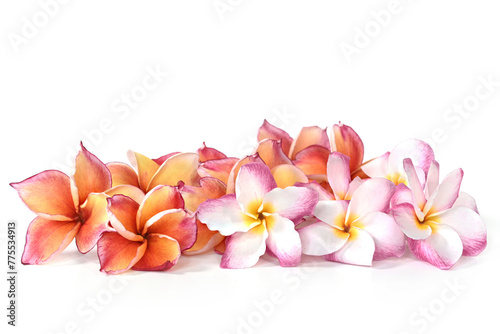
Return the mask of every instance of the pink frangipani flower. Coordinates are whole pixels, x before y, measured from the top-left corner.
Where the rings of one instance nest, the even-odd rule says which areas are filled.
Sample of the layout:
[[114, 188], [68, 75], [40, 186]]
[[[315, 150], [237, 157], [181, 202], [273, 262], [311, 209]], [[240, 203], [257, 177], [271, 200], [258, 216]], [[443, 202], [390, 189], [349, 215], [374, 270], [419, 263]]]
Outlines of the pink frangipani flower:
[[246, 268], [255, 265], [260, 257], [267, 250], [278, 258], [281, 266], [296, 266], [301, 260], [301, 245], [299, 236], [295, 228], [295, 224], [301, 221], [304, 216], [311, 215], [318, 200], [318, 194], [311, 189], [295, 187], [278, 188], [269, 167], [262, 163], [249, 163], [242, 166], [235, 181], [235, 194], [228, 194], [218, 199], [210, 199], [200, 204], [197, 213], [198, 219], [212, 230], [216, 230], [225, 236], [229, 236], [226, 240], [226, 250], [222, 258], [221, 268]]
[[448, 269], [454, 265], [462, 255], [471, 256], [476, 256], [485, 249], [487, 242], [486, 228], [478, 212], [474, 199], [465, 193], [460, 194], [460, 188], [463, 177], [463, 169], [458, 169], [450, 173], [439, 185], [439, 166], [436, 161], [432, 161], [424, 188], [421, 184], [411, 159], [404, 159], [404, 165], [410, 188], [404, 187], [399, 187], [392, 201], [394, 206], [392, 212], [395, 220], [406, 235], [409, 248], [414, 255], [421, 260], [426, 261], [441, 269]]

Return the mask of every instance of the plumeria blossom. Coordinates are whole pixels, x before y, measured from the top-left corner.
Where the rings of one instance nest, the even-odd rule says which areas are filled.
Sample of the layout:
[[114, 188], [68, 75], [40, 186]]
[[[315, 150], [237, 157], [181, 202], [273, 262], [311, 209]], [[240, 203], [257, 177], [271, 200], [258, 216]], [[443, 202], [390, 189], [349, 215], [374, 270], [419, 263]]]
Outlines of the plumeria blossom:
[[318, 200], [318, 194], [311, 189], [295, 187], [278, 188], [268, 166], [262, 163], [249, 163], [241, 166], [237, 177], [235, 194], [228, 194], [218, 199], [210, 199], [200, 204], [198, 211], [198, 219], [210, 229], [228, 237], [226, 241], [226, 250], [222, 257], [221, 268], [246, 268], [255, 265], [260, 257], [267, 250], [278, 258], [281, 266], [295, 266], [300, 262], [301, 254], [301, 245], [299, 236], [295, 228], [295, 224], [301, 221], [303, 217], [311, 214]]
[[371, 266], [373, 260], [381, 260], [391, 257], [399, 257], [403, 255], [405, 250], [405, 237], [392, 217], [388, 214], [390, 202], [395, 190], [394, 184], [386, 179], [368, 179], [355, 190], [350, 201], [343, 200], [319, 201], [314, 211], [314, 215], [319, 221], [311, 224], [298, 230], [301, 238], [303, 253], [308, 255], [325, 256], [325, 260], [357, 265]]
[[116, 230], [103, 233], [98, 243], [98, 254], [101, 265], [101, 271], [110, 274], [118, 274], [130, 269], [148, 271], [167, 270], [177, 263], [182, 251], [191, 248], [195, 242], [197, 228], [194, 216], [184, 210], [184, 201], [177, 187], [160, 184], [147, 193], [143, 201], [139, 204], [129, 197], [122, 195], [115, 195], [107, 200], [107, 208], [111, 226]]
[[485, 249], [487, 242], [486, 228], [477, 211], [477, 207], [473, 198], [464, 193], [460, 194], [460, 188], [463, 177], [463, 172], [460, 168], [450, 173], [439, 185], [439, 166], [436, 161], [432, 161], [424, 188], [421, 184], [412, 160], [408, 158], [404, 160], [404, 168], [407, 176], [409, 187], [400, 187], [392, 202], [394, 206], [392, 210], [394, 218], [408, 238], [408, 246], [412, 253], [421, 260], [426, 261], [441, 269], [450, 269], [462, 255], [469, 256], [475, 256], [479, 254]]

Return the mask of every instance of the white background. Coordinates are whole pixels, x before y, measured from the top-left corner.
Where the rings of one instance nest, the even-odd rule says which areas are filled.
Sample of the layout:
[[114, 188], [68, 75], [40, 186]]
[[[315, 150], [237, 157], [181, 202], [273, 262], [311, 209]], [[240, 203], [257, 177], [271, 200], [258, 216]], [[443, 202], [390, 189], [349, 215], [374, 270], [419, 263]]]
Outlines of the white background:
[[[2, 238], [1, 252], [5, 253], [6, 221], [18, 220], [18, 245], [22, 249], [27, 226], [34, 216], [8, 185], [46, 169], [63, 168], [70, 151], [91, 132], [95, 142], [87, 147], [104, 161], [125, 161], [128, 148], [155, 157], [174, 151], [194, 151], [204, 142], [234, 157], [249, 153], [264, 117], [295, 135], [305, 125], [329, 126], [340, 121], [353, 127], [364, 140], [367, 159], [383, 154], [408, 137], [429, 138], [435, 130], [446, 138], [434, 148], [444, 174], [462, 166], [465, 172], [464, 189], [475, 197], [489, 232], [489, 247], [478, 258], [462, 258], [450, 271], [442, 271], [411, 257], [374, 263], [372, 268], [349, 266], [307, 257], [298, 268], [280, 268], [274, 258], [264, 257], [255, 268], [243, 270], [223, 270], [218, 267], [221, 258], [215, 254], [182, 258], [171, 271], [156, 273], [129, 272], [120, 280], [100, 273], [95, 251], [81, 257], [73, 245], [48, 265], [19, 267], [18, 327], [7, 333], [106, 333], [124, 330], [128, 332], [219, 333], [418, 333], [471, 332], [492, 333], [497, 330], [499, 290], [498, 163], [500, 89], [499, 85], [464, 118], [446, 110], [467, 101], [471, 103], [482, 78], [500, 82], [499, 5], [492, 1], [400, 1], [399, 10], [379, 32], [371, 13], [387, 9], [390, 1], [304, 1], [222, 0], [231, 8], [221, 16], [210, 1], [68, 1], [44, 25], [15, 48], [10, 40], [22, 34], [23, 26], [41, 13], [38, 1], [2, 1], [0, 8], [0, 90], [2, 171], [0, 175]], [[116, 110], [122, 95], [140, 88], [149, 67], [170, 74], [127, 114]], [[342, 43], [352, 44], [365, 27], [371, 28], [372, 37], [348, 61], [341, 50]], [[2, 328], [6, 328], [6, 281], [1, 282]], [[280, 294], [279, 303], [270, 307], [267, 301]], [[107, 133], [97, 132], [101, 123], [108, 123]], [[96, 298], [98, 311], [91, 311], [90, 301]], [[255, 303], [268, 307], [261, 312]], [[454, 293], [449, 284], [460, 286]], [[430, 308], [428, 319], [421, 314]]]

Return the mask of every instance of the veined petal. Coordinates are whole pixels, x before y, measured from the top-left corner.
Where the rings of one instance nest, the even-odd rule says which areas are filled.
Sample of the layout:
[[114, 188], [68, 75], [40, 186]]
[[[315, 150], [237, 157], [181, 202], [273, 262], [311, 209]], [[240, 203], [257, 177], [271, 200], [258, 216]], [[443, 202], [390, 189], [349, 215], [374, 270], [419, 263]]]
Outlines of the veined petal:
[[197, 228], [196, 241], [191, 248], [184, 251], [183, 254], [190, 255], [197, 255], [214, 249], [214, 247], [223, 241], [225, 237], [218, 232], [209, 230], [206, 224], [204, 224], [198, 220], [196, 222]]
[[138, 178], [138, 182], [141, 189], [146, 192], [149, 184], [152, 178], [158, 170], [160, 165], [159, 165], [151, 159], [137, 152], [129, 151], [128, 153], [128, 157], [133, 167], [137, 170]]
[[46, 262], [61, 253], [71, 242], [80, 229], [81, 224], [77, 222], [59, 221], [50, 220], [40, 217], [36, 217], [30, 224], [27, 233], [25, 246], [21, 261], [24, 265], [35, 264], [40, 264]]
[[70, 178], [62, 172], [54, 170], [48, 170], [35, 175], [21, 182], [10, 184], [18, 193], [23, 202], [34, 212], [40, 216], [50, 220], [57, 220], [72, 221], [77, 219], [78, 217], [73, 200], [70, 184]]
[[325, 256], [326, 260], [356, 265], [367, 266], [371, 266], [373, 260], [375, 249], [375, 243], [369, 233], [356, 227], [352, 227], [349, 232], [349, 238], [343, 247], [331, 254]]
[[98, 193], [103, 192], [112, 187], [112, 181], [111, 174], [106, 165], [99, 160], [96, 156], [91, 153], [81, 144], [81, 149], [76, 158], [75, 167], [75, 171], [72, 177], [78, 191], [79, 204], [82, 205], [87, 200], [87, 196], [91, 193]]
[[109, 274], [118, 274], [126, 271], [133, 267], [142, 257], [147, 249], [148, 243], [145, 239], [143, 242], [137, 241], [132, 241], [123, 237], [118, 232], [104, 232], [98, 242], [97, 247], [98, 256], [101, 266], [100, 271]]
[[415, 168], [413, 164], [411, 159], [404, 159], [403, 163], [406, 174], [408, 178], [409, 186], [412, 191], [415, 202], [414, 204], [422, 211], [427, 202], [427, 200], [425, 196], [424, 191], [420, 182]]
[[226, 159], [210, 160], [202, 163], [198, 168], [198, 172], [201, 177], [213, 177], [218, 179], [227, 185], [229, 176], [235, 164], [240, 160], [236, 158], [224, 158]]
[[413, 204], [414, 200], [413, 199], [413, 194], [411, 190], [404, 184], [400, 184], [396, 186], [394, 195], [391, 199], [391, 207], [394, 207], [400, 204], [406, 203]]
[[200, 204], [208, 199], [214, 199], [219, 198], [226, 194], [226, 186], [223, 182], [216, 178], [212, 177], [204, 177], [200, 179], [200, 187], [186, 186], [180, 187], [180, 192], [184, 200], [185, 204], [185, 209], [191, 212], [195, 212], [198, 208]]
[[210, 230], [215, 231], [219, 231], [222, 235], [226, 236], [234, 234], [236, 232], [246, 232], [261, 222], [257, 219], [252, 218], [241, 211], [240, 205], [236, 199], [236, 194], [229, 194], [217, 199], [210, 199], [200, 204], [198, 208], [197, 215], [198, 219], [203, 223], [207, 225]]
[[337, 251], [345, 245], [349, 237], [349, 234], [343, 231], [333, 227], [323, 222], [318, 222], [302, 228], [298, 229], [302, 245], [302, 250], [303, 254], [320, 256], [327, 255]]
[[475, 199], [470, 195], [464, 192], [460, 192], [459, 196], [455, 202], [453, 206], [453, 208], [458, 207], [465, 207], [469, 208], [479, 214], [478, 208]]
[[327, 165], [327, 171], [328, 181], [334, 193], [337, 200], [344, 200], [347, 194], [351, 182], [350, 161], [349, 157], [341, 153], [335, 152], [330, 154]]
[[180, 153], [169, 158], [161, 165], [151, 180], [148, 186], [148, 191], [159, 185], [168, 185], [173, 186], [177, 185], [181, 180], [187, 185], [198, 185], [199, 179], [198, 171], [199, 161], [199, 156], [195, 153]]
[[331, 150], [344, 154], [350, 158], [349, 164], [350, 168], [350, 171], [354, 172], [362, 165], [364, 156], [364, 146], [362, 141], [358, 134], [350, 127], [341, 123], [333, 125], [331, 129], [330, 142]]
[[181, 251], [178, 242], [174, 239], [168, 236], [160, 234], [150, 234], [147, 238], [147, 247], [143, 255], [132, 268], [133, 270], [150, 271], [161, 271], [169, 269], [176, 264], [181, 254]]
[[138, 177], [136, 173], [132, 167], [124, 163], [118, 162], [112, 162], [106, 164], [107, 167], [111, 174], [112, 180], [112, 187], [115, 187], [119, 185], [133, 185], [131, 186], [139, 187]]
[[375, 251], [373, 260], [382, 260], [391, 257], [401, 257], [405, 251], [405, 236], [404, 234], [391, 216], [381, 212], [372, 212], [353, 223], [353, 226], [360, 228], [369, 233], [375, 244]]
[[321, 146], [325, 148], [330, 152], [330, 144], [327, 133], [327, 129], [322, 129], [317, 126], [312, 126], [308, 127], [303, 127], [297, 138], [293, 142], [290, 149], [290, 157], [294, 160], [297, 153], [310, 146], [315, 145]]
[[258, 162], [264, 164], [265, 164], [258, 154], [253, 154], [255, 155], [250, 155], [245, 157], [245, 158], [239, 160], [232, 168], [227, 181], [227, 192], [228, 194], [236, 192], [235, 191], [235, 182], [240, 170], [241, 166], [253, 162]]
[[455, 207], [434, 216], [427, 217], [428, 219], [439, 224], [444, 224], [453, 228], [458, 233], [463, 245], [463, 255], [468, 256], [477, 256], [486, 248], [487, 242], [487, 233], [485, 225], [480, 216], [474, 211], [466, 207]]
[[319, 201], [335, 200], [334, 195], [327, 191], [317, 182], [316, 181], [312, 181], [308, 183], [296, 183], [295, 186], [298, 187], [303, 187], [311, 189], [317, 192], [319, 196]]
[[211, 160], [217, 160], [227, 158], [227, 156], [223, 153], [213, 148], [207, 147], [203, 141], [203, 147], [199, 148], [197, 152], [199, 156], [199, 162], [203, 162]]
[[144, 228], [143, 235], [146, 237], [152, 234], [158, 234], [165, 235], [178, 241], [181, 251], [191, 248], [195, 244], [197, 232], [196, 220], [194, 216], [189, 214], [183, 209], [171, 209], [159, 213], [149, 219]]
[[142, 241], [143, 239], [137, 228], [136, 218], [139, 207], [139, 204], [129, 197], [122, 195], [115, 195], [112, 197], [107, 199], [108, 204], [107, 208], [109, 221], [112, 227], [124, 238], [134, 241]]
[[386, 178], [389, 174], [389, 165], [388, 167], [390, 152], [388, 152], [383, 155], [377, 158], [371, 160], [367, 162], [361, 166], [362, 171], [368, 176], [372, 178]]
[[113, 187], [104, 192], [106, 193], [105, 194], [111, 197], [118, 194], [124, 195], [131, 198], [138, 203], [142, 203], [143, 199], [144, 201], [145, 196], [144, 192], [139, 188], [131, 185], [119, 185], [114, 187]]
[[149, 219], [160, 212], [172, 209], [177, 209], [184, 208], [184, 201], [178, 188], [166, 185], [159, 185], [147, 193], [137, 212], [137, 230], [140, 234], [144, 229], [144, 227]]
[[446, 225], [434, 225], [432, 233], [426, 240], [414, 240], [409, 238], [407, 241], [410, 250], [420, 260], [428, 262], [437, 267], [445, 270], [451, 268], [456, 263], [463, 253], [463, 249], [462, 242], [457, 232], [452, 228]]
[[402, 142], [393, 149], [389, 157], [388, 163], [389, 173], [403, 173], [403, 160], [407, 158], [411, 159], [415, 167], [419, 167], [426, 173], [427, 173], [434, 158], [434, 153], [430, 145], [418, 139], [410, 139]]
[[387, 212], [389, 208], [391, 197], [393, 196], [395, 189], [395, 185], [387, 179], [376, 178], [367, 180], [355, 191], [350, 202], [348, 214], [348, 221], [352, 222], [359, 218], [364, 216], [372, 212]]
[[330, 152], [327, 148], [318, 145], [314, 145], [306, 148], [297, 153], [294, 160], [294, 165], [301, 169], [306, 175], [327, 175], [327, 163], [329, 158]]
[[282, 148], [281, 142], [280, 140], [266, 139], [259, 142], [253, 154], [258, 153], [261, 158], [270, 169], [272, 169], [279, 165], [291, 165], [292, 162], [285, 153]]
[[298, 233], [295, 229], [295, 225], [292, 221], [277, 214], [273, 214], [266, 217], [265, 220], [268, 233], [268, 237], [266, 241], [267, 248], [277, 257], [282, 267], [289, 267], [296, 266], [300, 263], [302, 250], [300, 237]]
[[266, 252], [266, 240], [268, 237], [268, 232], [264, 225], [265, 224], [259, 224], [247, 232], [239, 232], [235, 233], [226, 239], [226, 248], [220, 264], [221, 268], [229, 268], [238, 269], [251, 267], [257, 263], [259, 258]]
[[346, 221], [346, 217], [348, 209], [349, 203], [348, 201], [319, 201], [316, 206], [314, 210], [314, 215], [319, 219], [325, 223], [340, 230], [344, 230]]
[[272, 125], [265, 119], [263, 123], [259, 129], [257, 138], [259, 142], [266, 139], [281, 140], [282, 149], [288, 156], [290, 149], [293, 139], [288, 133], [283, 130]]
[[107, 200], [108, 196], [103, 193], [91, 193], [87, 198], [86, 202], [81, 207], [81, 217], [82, 225], [75, 239], [79, 251], [84, 254], [90, 251], [97, 243], [102, 233], [106, 231], [110, 231], [111, 229], [108, 224], [109, 221], [107, 209]]
[[462, 169], [457, 169], [449, 174], [438, 187], [427, 203], [423, 212], [427, 215], [431, 215], [451, 208], [454, 204], [458, 198], [460, 192], [460, 188], [462, 181], [464, 173]]
[[242, 166], [236, 180], [236, 187], [235, 191], [237, 200], [240, 204], [242, 211], [246, 213], [255, 216], [257, 219], [259, 207], [263, 204], [264, 195], [271, 191], [273, 189], [277, 187], [277, 185], [268, 166], [260, 163], [249, 163]]
[[288, 187], [284, 189], [276, 188], [264, 195], [262, 206], [262, 211], [264, 214], [275, 213], [296, 223], [300, 222], [304, 216], [311, 216], [318, 201], [318, 194], [313, 190], [302, 187]]
[[279, 188], [284, 188], [288, 187], [293, 186], [297, 183], [308, 183], [309, 179], [297, 166], [291, 165], [285, 164], [287, 165], [279, 165], [272, 169], [271, 172]]
[[433, 161], [430, 166], [425, 185], [425, 194], [427, 199], [431, 198], [431, 197], [437, 189], [439, 185], [439, 171], [440, 167], [438, 162], [437, 161]]
[[392, 213], [395, 221], [399, 226], [405, 235], [410, 238], [418, 240], [427, 238], [431, 235], [432, 231], [430, 227], [426, 224], [422, 224], [415, 213], [415, 209], [413, 205], [409, 203], [402, 203], [392, 208]]

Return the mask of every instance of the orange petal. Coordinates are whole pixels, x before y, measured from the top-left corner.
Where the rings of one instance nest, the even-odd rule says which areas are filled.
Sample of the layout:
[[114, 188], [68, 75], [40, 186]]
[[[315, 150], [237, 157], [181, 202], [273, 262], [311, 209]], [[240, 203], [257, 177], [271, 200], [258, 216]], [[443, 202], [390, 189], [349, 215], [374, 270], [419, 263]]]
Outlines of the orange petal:
[[159, 185], [168, 185], [173, 186], [177, 185], [182, 180], [186, 185], [197, 185], [199, 181], [199, 176], [197, 170], [199, 165], [198, 154], [194, 153], [180, 153], [169, 158], [162, 164], [151, 180], [148, 187], [148, 191]]
[[70, 183], [70, 178], [62, 172], [54, 170], [49, 170], [35, 175], [19, 183], [11, 183], [10, 185], [17, 190], [20, 197], [27, 206], [38, 215], [47, 219], [71, 221], [78, 218], [72, 195]]
[[212, 249], [222, 241], [226, 238], [220, 234], [220, 233], [216, 231], [212, 231], [208, 229], [207, 225], [203, 224], [198, 220], [196, 221], [197, 227], [197, 238], [195, 243], [192, 247], [187, 250], [183, 252], [187, 255], [195, 255], [203, 253]]
[[197, 230], [195, 215], [188, 214], [184, 209], [171, 209], [159, 213], [150, 219], [149, 219], [144, 228], [143, 235], [146, 237], [152, 234], [160, 234], [168, 236], [176, 240], [179, 244], [181, 251], [185, 250], [193, 246], [196, 240]]
[[129, 151], [128, 153], [128, 157], [133, 167], [137, 170], [139, 187], [145, 192], [146, 192], [149, 184], [151, 180], [159, 168], [159, 165], [151, 159], [137, 152]]
[[260, 157], [258, 153], [255, 154], [247, 156], [244, 158], [239, 160], [232, 168], [228, 178], [227, 187], [227, 194], [234, 193], [235, 191], [235, 181], [241, 167], [245, 164], [252, 162], [259, 162], [264, 163], [264, 162]]
[[137, 231], [142, 232], [148, 220], [160, 212], [172, 209], [184, 209], [184, 201], [177, 187], [167, 186], [156, 186], [154, 189], [147, 193], [137, 212]]
[[199, 160], [200, 162], [204, 162], [210, 160], [217, 160], [227, 158], [227, 156], [223, 153], [213, 148], [207, 147], [204, 142], [203, 145], [197, 152], [199, 156]]
[[81, 207], [81, 215], [82, 225], [76, 237], [76, 244], [80, 252], [84, 254], [90, 251], [96, 244], [103, 232], [112, 230], [111, 229], [108, 224], [109, 220], [107, 210], [107, 200], [108, 196], [103, 193], [95, 194], [97, 193], [91, 193], [88, 197], [86, 202]]
[[173, 152], [168, 154], [167, 154], [155, 159], [151, 159], [160, 166], [161, 165], [169, 158], [182, 152]]
[[299, 152], [308, 147], [315, 145], [323, 147], [330, 152], [330, 145], [326, 129], [322, 129], [316, 126], [312, 126], [308, 127], [304, 127], [299, 134], [292, 144], [289, 155], [293, 160]]
[[104, 232], [98, 242], [98, 254], [101, 267], [100, 271], [109, 274], [118, 274], [126, 271], [134, 266], [144, 255], [148, 246], [148, 242], [145, 240], [142, 242], [129, 240], [123, 237], [118, 232]]
[[266, 139], [281, 140], [282, 149], [287, 155], [289, 154], [291, 145], [292, 145], [293, 139], [287, 132], [279, 128], [272, 125], [264, 119], [264, 122], [259, 129], [257, 138], [259, 142]]
[[314, 174], [327, 175], [327, 166], [328, 158], [330, 154], [329, 150], [321, 146], [314, 145], [307, 148], [298, 153], [294, 161], [294, 165], [301, 169], [306, 175], [316, 175]]
[[341, 123], [339, 125], [335, 124], [332, 128], [332, 132], [330, 138], [330, 142], [332, 151], [336, 151], [341, 153], [350, 157], [350, 168], [351, 172], [354, 172], [362, 165], [364, 156], [364, 146], [362, 141], [358, 134], [350, 127]]
[[112, 178], [112, 187], [120, 185], [131, 185], [137, 187], [139, 187], [138, 177], [136, 173], [132, 167], [124, 163], [117, 162], [114, 162], [106, 164], [111, 174]]
[[208, 199], [215, 199], [220, 197], [226, 194], [226, 186], [223, 182], [216, 178], [210, 177], [205, 177], [200, 179], [200, 187], [186, 186], [181, 187], [180, 191], [185, 203], [185, 209], [191, 212], [195, 212], [200, 204]]
[[226, 239], [224, 236], [224, 239], [218, 244], [214, 247], [215, 252], [221, 255], [225, 253], [226, 247]]
[[293, 165], [279, 165], [272, 169], [271, 172], [279, 188], [285, 188], [290, 186], [294, 186], [296, 182], [305, 183], [309, 182], [308, 177], [297, 167]]
[[133, 241], [142, 241], [143, 239], [138, 232], [136, 218], [139, 208], [139, 204], [127, 196], [121, 195], [115, 195], [112, 197], [107, 199], [108, 205], [107, 209], [111, 226], [123, 237]]
[[291, 160], [286, 155], [282, 148], [281, 142], [271, 139], [265, 139], [259, 143], [254, 153], [258, 153], [260, 157], [265, 163], [271, 169], [279, 165], [288, 164], [292, 164]]
[[227, 184], [230, 173], [235, 164], [240, 160], [236, 158], [223, 158], [225, 159], [214, 160], [210, 160], [203, 163], [198, 167], [198, 172], [201, 177], [213, 177], [218, 179]]
[[133, 267], [134, 270], [151, 271], [157, 271], [170, 269], [174, 265], [176, 264], [181, 253], [179, 246], [176, 240], [167, 236], [159, 234], [152, 234], [148, 236], [147, 243], [147, 249], [142, 257]]
[[145, 195], [143, 191], [141, 189], [131, 185], [119, 185], [109, 189], [104, 193], [111, 197], [114, 195], [119, 194], [124, 195], [131, 198], [138, 203], [141, 203], [144, 199]]
[[58, 221], [50, 220], [40, 217], [36, 217], [29, 226], [27, 233], [25, 246], [21, 261], [24, 264], [40, 264], [45, 262], [62, 252], [71, 242], [80, 229], [81, 224], [77, 222]]
[[91, 153], [81, 144], [81, 150], [76, 158], [75, 168], [75, 172], [72, 178], [74, 180], [78, 193], [79, 205], [81, 205], [87, 200], [87, 196], [92, 192], [99, 193], [111, 188], [112, 183], [111, 174], [106, 165], [99, 160], [96, 156]]

